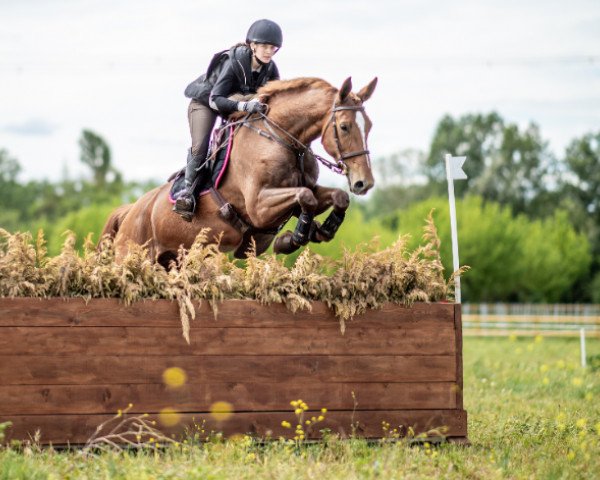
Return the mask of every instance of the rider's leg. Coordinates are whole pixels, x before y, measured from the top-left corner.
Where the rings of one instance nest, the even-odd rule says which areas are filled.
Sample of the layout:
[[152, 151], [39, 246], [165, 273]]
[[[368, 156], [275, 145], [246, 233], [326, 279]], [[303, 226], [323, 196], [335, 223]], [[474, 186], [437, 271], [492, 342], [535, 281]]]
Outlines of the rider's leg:
[[193, 192], [200, 168], [205, 161], [208, 150], [211, 132], [217, 116], [210, 108], [195, 100], [191, 100], [188, 110], [188, 117], [192, 142], [192, 147], [188, 153], [188, 157], [185, 174], [185, 191], [180, 195], [175, 204], [173, 210], [181, 215], [186, 221], [191, 221], [195, 210], [196, 204]]

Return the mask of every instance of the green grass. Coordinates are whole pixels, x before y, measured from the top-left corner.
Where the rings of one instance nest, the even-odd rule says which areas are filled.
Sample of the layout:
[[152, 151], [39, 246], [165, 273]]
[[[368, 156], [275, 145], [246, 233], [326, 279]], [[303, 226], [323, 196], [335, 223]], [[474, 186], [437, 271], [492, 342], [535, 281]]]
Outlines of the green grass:
[[[140, 453], [109, 452], [87, 460], [79, 452], [59, 453], [30, 446], [0, 450], [0, 479], [99, 478], [143, 479], [190, 478], [206, 479], [255, 478], [289, 479], [304, 478], [326, 479], [383, 478], [471, 478], [475, 479], [512, 478], [598, 478], [600, 474], [600, 370], [579, 368], [579, 345], [577, 339], [516, 339], [466, 338], [464, 342], [465, 380], [465, 407], [469, 413], [469, 436], [473, 446], [466, 448], [450, 445], [438, 447], [410, 447], [403, 443], [368, 444], [360, 440], [341, 441], [333, 439], [323, 444], [297, 446], [275, 443], [262, 447], [249, 440], [215, 442], [198, 446], [181, 446], [157, 452], [150, 448]], [[600, 340], [588, 340], [588, 356], [600, 356]]]

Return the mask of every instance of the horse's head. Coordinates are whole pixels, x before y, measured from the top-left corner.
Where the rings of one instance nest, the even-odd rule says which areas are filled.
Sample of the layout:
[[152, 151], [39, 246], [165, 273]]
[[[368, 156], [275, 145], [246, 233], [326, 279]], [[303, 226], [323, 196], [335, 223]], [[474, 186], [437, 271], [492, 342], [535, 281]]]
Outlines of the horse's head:
[[377, 77], [356, 94], [351, 91], [352, 87], [351, 77], [345, 80], [335, 98], [330, 113], [330, 117], [323, 127], [322, 138], [322, 143], [327, 153], [336, 159], [343, 167], [347, 176], [351, 192], [358, 195], [364, 195], [374, 184], [367, 142], [368, 135], [372, 125], [371, 121], [364, 111], [363, 103], [370, 98], [377, 84]]

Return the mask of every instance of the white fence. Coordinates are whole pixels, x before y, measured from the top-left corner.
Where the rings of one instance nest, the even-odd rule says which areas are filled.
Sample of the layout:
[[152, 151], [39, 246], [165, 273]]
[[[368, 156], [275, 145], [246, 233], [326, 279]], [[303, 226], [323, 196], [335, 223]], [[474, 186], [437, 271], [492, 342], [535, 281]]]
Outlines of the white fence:
[[462, 307], [462, 316], [464, 335], [479, 336], [506, 336], [510, 335], [527, 336], [569, 336], [574, 337], [582, 335], [582, 328], [585, 336], [600, 338], [600, 304], [472, 304], [464, 303]]

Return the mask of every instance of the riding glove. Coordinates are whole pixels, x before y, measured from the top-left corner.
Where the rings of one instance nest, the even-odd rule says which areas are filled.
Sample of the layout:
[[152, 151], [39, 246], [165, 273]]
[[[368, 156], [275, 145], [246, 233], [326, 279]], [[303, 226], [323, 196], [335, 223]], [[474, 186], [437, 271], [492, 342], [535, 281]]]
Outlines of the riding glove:
[[258, 100], [252, 100], [247, 102], [239, 102], [237, 107], [238, 111], [244, 111], [250, 113], [265, 113], [267, 110], [267, 104], [262, 103]]

